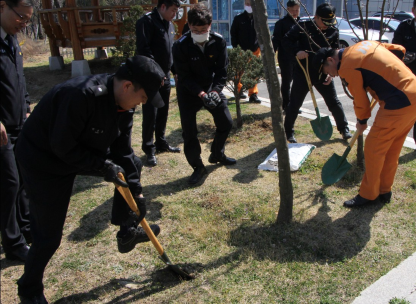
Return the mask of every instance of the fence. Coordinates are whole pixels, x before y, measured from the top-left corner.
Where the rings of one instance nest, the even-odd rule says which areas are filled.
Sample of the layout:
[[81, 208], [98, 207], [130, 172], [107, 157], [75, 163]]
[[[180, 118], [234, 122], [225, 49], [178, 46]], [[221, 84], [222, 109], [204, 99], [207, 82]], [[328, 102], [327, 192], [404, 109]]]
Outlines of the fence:
[[[73, 52], [72, 48], [61, 48], [60, 46], [60, 54], [65, 58], [70, 58], [68, 57], [74, 58]], [[95, 51], [98, 49], [96, 48], [87, 48], [82, 50], [84, 51], [83, 52], [84, 56], [95, 56]], [[112, 53], [110, 49], [105, 47], [102, 49], [107, 50], [107, 53], [108, 57], [112, 56]]]

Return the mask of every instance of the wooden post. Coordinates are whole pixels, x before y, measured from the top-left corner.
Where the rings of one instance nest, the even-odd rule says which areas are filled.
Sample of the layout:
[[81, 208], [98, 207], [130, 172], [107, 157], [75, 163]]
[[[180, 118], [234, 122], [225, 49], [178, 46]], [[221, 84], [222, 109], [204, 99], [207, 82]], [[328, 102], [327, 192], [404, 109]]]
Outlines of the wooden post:
[[[72, 9], [69, 9], [67, 14], [68, 16], [69, 26], [71, 35], [71, 39], [74, 56], [74, 60], [84, 60], [83, 52], [82, 51], [81, 44], [79, 39], [78, 32], [75, 15], [76, 11]], [[69, 8], [76, 8], [76, 5], [75, 0], [67, 0], [66, 6]]]
[[[56, 44], [56, 40], [50, 36], [48, 40], [49, 40], [49, 45], [52, 58], [53, 57], [55, 57], [60, 56], [59, 49], [59, 48]], [[42, 0], [42, 7], [45, 9], [52, 9], [52, 2], [49, 0]], [[39, 17], [41, 18], [41, 16], [39, 13]]]

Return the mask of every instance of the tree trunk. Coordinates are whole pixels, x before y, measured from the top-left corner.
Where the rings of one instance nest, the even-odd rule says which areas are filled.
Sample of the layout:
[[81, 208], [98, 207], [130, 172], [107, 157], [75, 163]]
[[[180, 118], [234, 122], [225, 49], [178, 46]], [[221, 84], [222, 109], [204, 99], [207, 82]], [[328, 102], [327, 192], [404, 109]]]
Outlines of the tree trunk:
[[280, 199], [280, 206], [277, 218], [277, 223], [286, 223], [292, 221], [293, 211], [293, 189], [292, 185], [288, 147], [284, 130], [283, 123], [282, 99], [280, 91], [280, 85], [277, 73], [275, 58], [269, 30], [267, 23], [267, 11], [263, 0], [251, 0], [251, 4], [253, 9], [254, 22], [258, 40], [259, 41], [266, 78], [266, 81], [270, 99], [273, 131], [278, 158], [279, 181]]
[[236, 86], [235, 84], [235, 90], [237, 93], [234, 94], [235, 96], [236, 109], [237, 119], [237, 128], [241, 128], [243, 124], [242, 116], [241, 112], [240, 99], [240, 92], [238, 92], [238, 84], [238, 82]]

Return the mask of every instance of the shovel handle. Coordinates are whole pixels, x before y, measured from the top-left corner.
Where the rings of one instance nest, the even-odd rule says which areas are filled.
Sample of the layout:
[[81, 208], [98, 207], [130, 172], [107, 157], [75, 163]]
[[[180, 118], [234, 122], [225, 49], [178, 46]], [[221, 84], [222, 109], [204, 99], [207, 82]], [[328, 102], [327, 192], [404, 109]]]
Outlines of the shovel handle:
[[[123, 197], [133, 212], [134, 211], [139, 217], [140, 213], [136, 203], [128, 187], [123, 187], [114, 183], [115, 186], [120, 193]], [[143, 217], [143, 219], [140, 223], [140, 224], [143, 228], [156, 249], [161, 256], [164, 254], [164, 251], [150, 227], [145, 219]], [[123, 181], [125, 181], [123, 174], [119, 172], [118, 177]]]
[[308, 57], [306, 57], [306, 61], [307, 71], [305, 69], [298, 58], [296, 56], [296, 59], [298, 62], [305, 75], [307, 82], [314, 106], [314, 107], [318, 114], [318, 118], [320, 118], [319, 110], [317, 110], [318, 108], [315, 96], [309, 74], [308, 63]]
[[[356, 132], [350, 141], [349, 146], [351, 149], [355, 143], [355, 142], [360, 134], [357, 132]], [[372, 111], [375, 106], [377, 103], [377, 102], [373, 97], [370, 104], [370, 111]]]

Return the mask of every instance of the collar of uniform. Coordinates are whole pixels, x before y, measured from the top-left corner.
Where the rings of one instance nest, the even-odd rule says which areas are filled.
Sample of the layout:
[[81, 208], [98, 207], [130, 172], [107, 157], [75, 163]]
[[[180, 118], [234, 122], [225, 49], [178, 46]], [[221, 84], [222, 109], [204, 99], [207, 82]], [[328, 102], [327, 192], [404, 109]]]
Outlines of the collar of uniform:
[[341, 65], [342, 56], [345, 49], [343, 48], [344, 49], [340, 49], [338, 53], [339, 62], [337, 66], [337, 70], [339, 70]]
[[5, 40], [5, 39], [7, 35], [7, 34], [1, 26], [0, 27], [0, 33], [1, 37], [3, 40], [4, 42]]
[[[114, 93], [114, 75], [111, 75], [108, 79], [106, 84], [108, 92], [108, 96], [109, 96], [112, 102], [110, 102], [116, 106], [116, 103]], [[117, 104], [117, 109], [119, 108]]]

